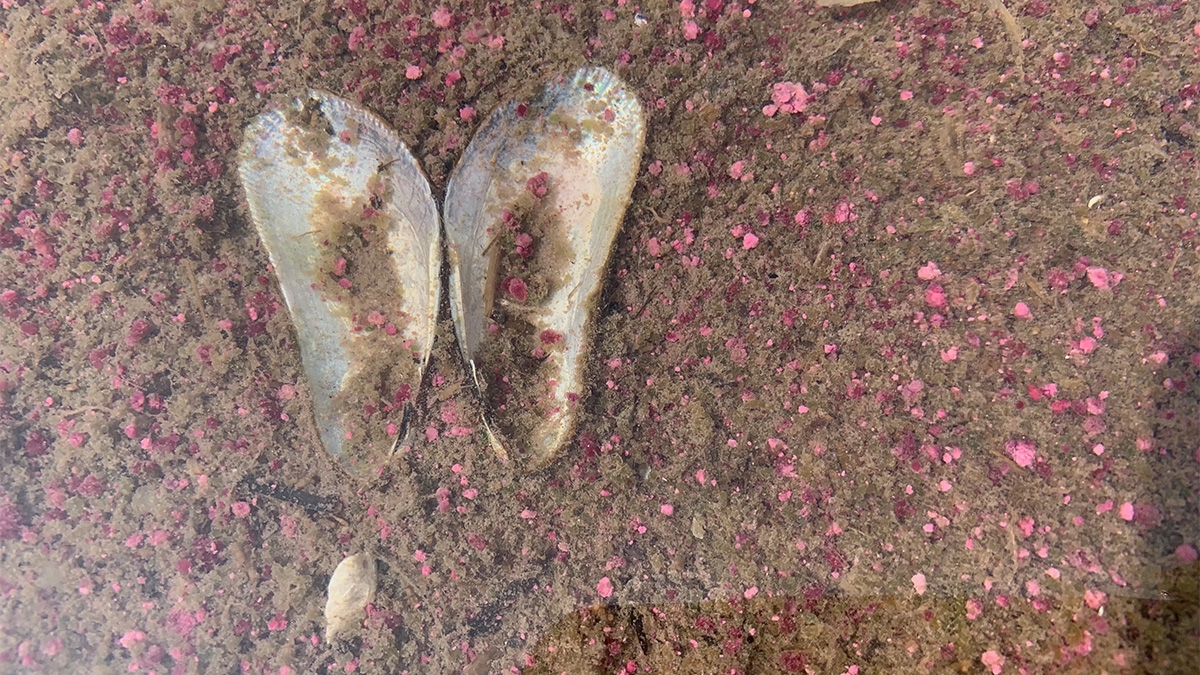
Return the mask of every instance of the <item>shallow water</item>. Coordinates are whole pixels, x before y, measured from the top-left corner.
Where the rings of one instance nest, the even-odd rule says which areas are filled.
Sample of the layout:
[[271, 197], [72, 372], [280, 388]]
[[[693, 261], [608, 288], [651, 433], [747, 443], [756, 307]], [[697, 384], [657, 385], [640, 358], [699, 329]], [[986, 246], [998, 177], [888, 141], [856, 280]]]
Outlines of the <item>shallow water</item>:
[[[1186, 672], [1196, 655], [1200, 466], [1197, 113], [1200, 18], [1192, 6], [1095, 8], [1079, 2], [1009, 4], [1010, 22], [994, 6], [902, 1], [837, 10], [786, 2], [558, 3], [377, 3], [358, 0], [327, 4], [84, 4], [74, 9], [7, 2], [0, 37], [0, 357], [0, 670], [42, 672], [502, 672]], [[441, 201], [450, 171], [488, 112], [585, 63], [610, 67], [638, 93], [649, 115], [643, 166], [606, 274], [578, 433], [548, 468], [530, 475], [491, 453], [443, 305], [416, 440], [374, 476], [353, 477], [323, 451], [292, 325], [236, 180], [237, 147], [251, 118], [313, 86], [357, 101], [389, 122], [413, 151]], [[379, 590], [357, 637], [328, 644], [321, 616], [327, 579], [344, 555], [366, 551], [379, 559]]]

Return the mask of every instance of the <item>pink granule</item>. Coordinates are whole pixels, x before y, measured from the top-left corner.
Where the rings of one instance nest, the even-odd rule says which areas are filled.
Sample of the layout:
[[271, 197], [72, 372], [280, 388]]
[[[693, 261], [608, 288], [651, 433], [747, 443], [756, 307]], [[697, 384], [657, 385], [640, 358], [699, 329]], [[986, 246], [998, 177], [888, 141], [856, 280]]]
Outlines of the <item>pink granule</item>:
[[1030, 467], [1034, 462], [1036, 455], [1036, 447], [1032, 442], [1025, 440], [1011, 440], [1006, 443], [1006, 451], [1019, 466], [1026, 468]]
[[527, 286], [524, 281], [519, 278], [514, 277], [510, 277], [503, 284], [505, 291], [518, 302], [524, 302], [527, 298]]
[[146, 640], [147, 636], [144, 632], [137, 630], [129, 630], [119, 639], [119, 643], [126, 649], [131, 649], [136, 644]]
[[919, 572], [912, 576], [911, 581], [915, 591], [919, 595], [923, 595], [927, 589], [927, 581], [925, 575]]
[[1189, 564], [1196, 561], [1198, 556], [1197, 550], [1191, 544], [1181, 544], [1174, 552], [1177, 560], [1184, 564]]
[[1126, 521], [1131, 521], [1134, 519], [1135, 513], [1134, 505], [1130, 502], [1124, 502], [1119, 509], [1119, 514], [1122, 519]]
[[608, 598], [612, 596], [614, 589], [612, 582], [606, 575], [598, 581], [597, 588], [597, 593], [603, 598]]
[[982, 603], [978, 599], [973, 598], [966, 600], [966, 616], [968, 620], [974, 620], [981, 616], [983, 609]]
[[933, 262], [929, 262], [918, 270], [918, 278], [925, 281], [930, 281], [938, 278], [941, 274], [939, 267]]
[[942, 286], [935, 284], [928, 288], [925, 293], [925, 300], [928, 305], [935, 308], [941, 308], [946, 306], [946, 299]]
[[994, 650], [988, 650], [981, 655], [980, 659], [983, 665], [989, 668], [993, 675], [998, 675], [1002, 672], [1005, 661], [1005, 657]]
[[434, 10], [431, 17], [434, 24], [436, 27], [444, 29], [450, 27], [452, 20], [452, 15], [448, 8], [444, 6], [440, 6]]

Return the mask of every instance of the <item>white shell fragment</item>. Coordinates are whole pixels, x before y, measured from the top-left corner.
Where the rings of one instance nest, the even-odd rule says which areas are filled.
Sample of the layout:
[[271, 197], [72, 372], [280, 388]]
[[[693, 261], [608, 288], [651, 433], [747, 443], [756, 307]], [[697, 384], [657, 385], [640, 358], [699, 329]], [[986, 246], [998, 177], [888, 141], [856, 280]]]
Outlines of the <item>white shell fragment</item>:
[[239, 160], [239, 172], [254, 223], [275, 271], [296, 331], [321, 437], [328, 453], [353, 463], [378, 460], [403, 437], [422, 375], [431, 353], [439, 292], [440, 252], [437, 208], [424, 175], [404, 143], [382, 120], [352, 103], [316, 90], [290, 107], [262, 114], [247, 128]]
[[619, 78], [603, 68], [583, 68], [564, 81], [551, 82], [535, 102], [511, 102], [494, 112], [477, 133], [450, 179], [444, 210], [450, 269], [450, 306], [459, 343], [484, 402], [485, 422], [492, 444], [503, 459], [517, 453], [532, 469], [548, 464], [569, 438], [575, 426], [589, 339], [589, 317], [596, 304], [610, 250], [628, 204], [639, 166], [646, 131], [642, 106]]
[[364, 619], [366, 605], [373, 601], [377, 585], [376, 563], [373, 557], [363, 552], [345, 558], [335, 569], [329, 581], [327, 599], [325, 609], [326, 630], [325, 634], [327, 643], [361, 626]]

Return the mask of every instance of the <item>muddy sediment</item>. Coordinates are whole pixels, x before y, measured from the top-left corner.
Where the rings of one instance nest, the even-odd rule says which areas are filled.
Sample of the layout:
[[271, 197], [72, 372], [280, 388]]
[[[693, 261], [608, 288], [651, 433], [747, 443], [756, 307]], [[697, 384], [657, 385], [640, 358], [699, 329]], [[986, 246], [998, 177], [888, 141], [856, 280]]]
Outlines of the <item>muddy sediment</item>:
[[[0, 18], [0, 618], [0, 668], [47, 672], [326, 672], [352, 663], [362, 672], [633, 670], [776, 672], [1185, 672], [1195, 657], [1200, 411], [1198, 119], [1200, 20], [1189, 5], [892, 2], [837, 10], [799, 3], [687, 1], [664, 3], [489, 3], [81, 4], [77, 9], [13, 1]], [[397, 129], [442, 195], [450, 169], [491, 109], [587, 62], [611, 68], [636, 91], [647, 111], [647, 150], [599, 303], [578, 433], [552, 464], [535, 474], [502, 464], [490, 450], [444, 307], [415, 440], [372, 477], [351, 476], [322, 450], [290, 320], [236, 180], [237, 144], [252, 117], [315, 87], [359, 102]], [[379, 558], [378, 589], [357, 640], [324, 641], [324, 589], [339, 560], [364, 550]]]

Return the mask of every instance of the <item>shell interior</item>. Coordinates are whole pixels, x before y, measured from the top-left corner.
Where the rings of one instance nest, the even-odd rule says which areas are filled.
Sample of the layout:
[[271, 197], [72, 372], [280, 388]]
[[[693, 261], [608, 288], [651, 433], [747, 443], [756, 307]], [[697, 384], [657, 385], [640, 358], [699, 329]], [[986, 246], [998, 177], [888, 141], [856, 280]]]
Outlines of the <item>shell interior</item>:
[[295, 328], [321, 438], [328, 452], [349, 462], [372, 461], [403, 437], [415, 396], [431, 352], [439, 289], [439, 219], [427, 180], [403, 141], [376, 116], [343, 99], [315, 91], [289, 107], [262, 114], [247, 128], [239, 159], [239, 171], [254, 223], [271, 260]]
[[494, 112], [476, 134], [449, 181], [444, 212], [450, 262], [450, 306], [459, 343], [485, 404], [485, 424], [494, 447], [504, 457], [520, 454], [531, 468], [546, 465], [566, 442], [575, 426], [589, 339], [588, 319], [597, 301], [608, 256], [632, 193], [646, 133], [642, 106], [619, 78], [603, 68], [582, 68], [569, 79], [549, 84], [536, 102], [511, 102]]

